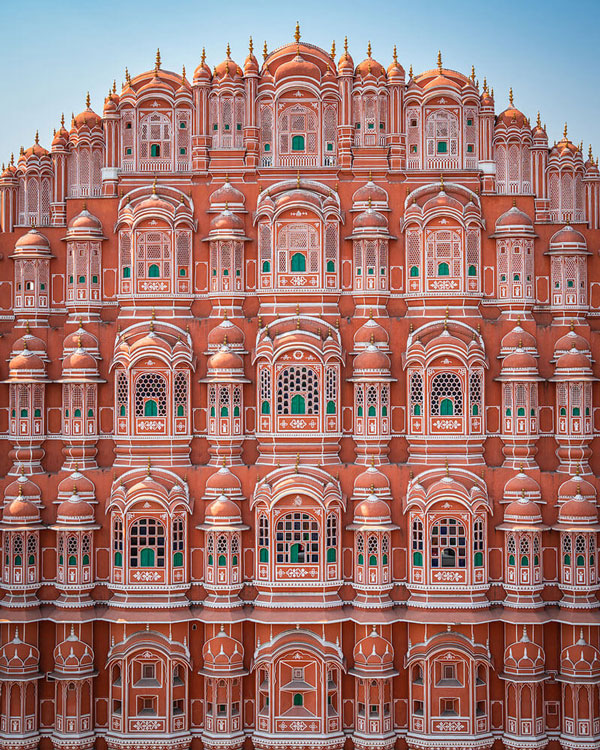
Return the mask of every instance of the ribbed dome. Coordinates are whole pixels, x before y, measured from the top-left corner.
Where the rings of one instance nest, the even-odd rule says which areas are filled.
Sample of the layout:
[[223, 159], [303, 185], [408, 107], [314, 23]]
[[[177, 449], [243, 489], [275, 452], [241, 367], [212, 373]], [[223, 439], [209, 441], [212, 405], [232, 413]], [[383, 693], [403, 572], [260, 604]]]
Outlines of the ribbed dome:
[[394, 650], [391, 643], [376, 632], [374, 626], [372, 633], [359, 641], [354, 648], [353, 654], [356, 668], [375, 673], [393, 669]]
[[355, 359], [353, 368], [354, 372], [366, 370], [379, 371], [389, 371], [391, 364], [389, 357], [380, 349], [373, 344], [369, 344], [366, 349], [359, 354]]
[[242, 644], [238, 641], [225, 633], [222, 626], [221, 632], [216, 636], [210, 639], [204, 644], [202, 652], [204, 663], [204, 668], [209, 671], [224, 672], [226, 673], [243, 669], [243, 662], [244, 652]]
[[358, 524], [387, 524], [391, 523], [391, 518], [389, 506], [386, 502], [380, 499], [374, 494], [370, 494], [366, 499], [358, 503], [355, 509], [354, 516], [354, 522]]
[[220, 495], [207, 506], [205, 514], [205, 523], [220, 524], [237, 524], [241, 523], [241, 513], [236, 503], [224, 495]]

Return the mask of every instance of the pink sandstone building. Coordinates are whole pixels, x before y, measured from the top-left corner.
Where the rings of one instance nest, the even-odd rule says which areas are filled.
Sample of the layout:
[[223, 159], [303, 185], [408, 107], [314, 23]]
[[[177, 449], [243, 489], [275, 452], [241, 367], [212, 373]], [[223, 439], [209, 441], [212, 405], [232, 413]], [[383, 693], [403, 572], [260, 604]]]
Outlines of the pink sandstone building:
[[303, 41], [297, 28], [295, 41], [238, 65], [230, 56], [211, 70], [203, 56], [192, 77], [156, 67], [111, 88], [100, 115], [90, 106], [57, 129], [48, 150], [38, 140], [4, 168], [0, 178], [0, 459], [1, 491], [0, 750], [342, 750], [542, 750], [600, 749], [600, 647], [597, 485], [600, 414], [600, 174], [596, 160], [565, 135], [556, 143], [510, 101], [497, 104], [486, 82], [444, 67], [407, 74], [395, 55], [387, 68], [369, 54], [356, 66], [346, 44], [340, 57]]

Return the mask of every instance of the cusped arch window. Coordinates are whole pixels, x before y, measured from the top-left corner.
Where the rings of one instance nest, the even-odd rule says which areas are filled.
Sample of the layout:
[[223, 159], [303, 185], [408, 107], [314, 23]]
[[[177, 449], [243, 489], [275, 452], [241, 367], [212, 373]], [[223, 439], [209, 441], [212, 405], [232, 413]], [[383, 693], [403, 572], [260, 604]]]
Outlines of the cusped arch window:
[[314, 415], [319, 413], [319, 390], [317, 373], [310, 367], [298, 365], [285, 368], [279, 375], [277, 385], [277, 414], [282, 415], [298, 414], [303, 415]]
[[134, 568], [155, 567], [165, 567], [166, 537], [165, 526], [157, 519], [150, 517], [139, 519], [132, 524], [129, 534], [129, 549], [130, 567]]
[[318, 564], [319, 560], [320, 530], [320, 525], [317, 519], [305, 512], [290, 512], [280, 518], [276, 525], [276, 562], [280, 564]]
[[437, 521], [432, 525], [430, 542], [431, 558], [431, 567], [436, 569], [443, 568], [466, 568], [467, 560], [467, 535], [465, 526], [455, 518], [445, 518]]
[[136, 417], [158, 416], [166, 416], [167, 412], [167, 386], [166, 379], [161, 375], [157, 373], [143, 373], [137, 379], [135, 385], [135, 413]]
[[461, 416], [463, 413], [463, 395], [461, 382], [459, 377], [456, 373], [450, 372], [442, 372], [435, 375], [431, 383], [431, 388], [430, 407], [432, 416], [449, 415]]

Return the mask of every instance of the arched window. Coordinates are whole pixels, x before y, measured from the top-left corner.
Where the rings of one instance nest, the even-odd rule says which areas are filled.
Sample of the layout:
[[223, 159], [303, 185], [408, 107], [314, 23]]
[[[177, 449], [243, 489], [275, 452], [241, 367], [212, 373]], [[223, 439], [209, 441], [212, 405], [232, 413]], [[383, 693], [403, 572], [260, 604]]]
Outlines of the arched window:
[[413, 566], [422, 567], [423, 565], [424, 537], [423, 524], [420, 519], [414, 519], [412, 526], [412, 554]]
[[319, 563], [319, 555], [320, 531], [318, 521], [311, 515], [301, 512], [294, 512], [284, 515], [276, 524], [276, 562], [286, 564], [295, 563], [300, 564]]
[[443, 262], [438, 265], [438, 276], [448, 276], [450, 273], [450, 271], [448, 263], [444, 262]]
[[277, 413], [280, 415], [301, 414], [314, 415], [319, 413], [319, 400], [318, 377], [316, 373], [312, 368], [298, 365], [285, 368], [279, 375], [277, 386]]
[[320, 273], [321, 253], [321, 246], [319, 234], [316, 228], [310, 224], [296, 223], [280, 225], [277, 234], [277, 269], [279, 274], [294, 273], [305, 273], [316, 274]]
[[116, 567], [122, 567], [123, 563], [123, 524], [121, 518], [117, 517], [115, 520], [113, 530], [113, 562]]
[[184, 526], [184, 522], [182, 518], [176, 518], [173, 523], [172, 534], [173, 567], [182, 567], [184, 563], [184, 551], [185, 547]]
[[451, 414], [459, 416], [463, 415], [463, 396], [461, 382], [457, 374], [452, 372], [442, 372], [435, 375], [431, 384], [430, 410], [432, 416], [446, 415]]
[[119, 371], [117, 374], [116, 382], [118, 413], [119, 417], [126, 417], [128, 409], [128, 383], [127, 374], [123, 371]]
[[456, 161], [457, 166], [459, 149], [458, 144], [458, 117], [448, 110], [440, 109], [429, 114], [426, 119], [425, 127], [427, 168], [431, 168], [439, 165], [441, 158], [441, 164], [446, 165], [451, 161]]
[[171, 157], [171, 122], [167, 116], [157, 112], [153, 112], [142, 119], [140, 123], [140, 156], [142, 159], [163, 157], [167, 159]]
[[304, 254], [300, 253], [294, 253], [291, 258], [291, 272], [306, 272], [306, 258]]
[[143, 373], [137, 379], [135, 385], [135, 417], [154, 416], [167, 416], [167, 386], [165, 378], [157, 373]]
[[260, 514], [258, 522], [258, 534], [259, 556], [259, 562], [268, 562], [269, 558], [269, 528], [268, 519], [265, 514]]
[[161, 522], [153, 518], [142, 518], [132, 524], [129, 534], [129, 550], [130, 564], [131, 568], [146, 567], [164, 567], [166, 543], [165, 528]]
[[430, 547], [431, 551], [431, 568], [465, 568], [467, 559], [467, 537], [464, 525], [455, 518], [447, 518], [435, 522], [431, 531]]
[[327, 517], [327, 562], [336, 562], [337, 554], [337, 519], [335, 515], [331, 513]]
[[292, 151], [305, 151], [305, 137], [302, 135], [292, 135]]
[[477, 519], [474, 524], [473, 531], [474, 567], [482, 567], [484, 563], [485, 542], [484, 535], [484, 527], [482, 519]]

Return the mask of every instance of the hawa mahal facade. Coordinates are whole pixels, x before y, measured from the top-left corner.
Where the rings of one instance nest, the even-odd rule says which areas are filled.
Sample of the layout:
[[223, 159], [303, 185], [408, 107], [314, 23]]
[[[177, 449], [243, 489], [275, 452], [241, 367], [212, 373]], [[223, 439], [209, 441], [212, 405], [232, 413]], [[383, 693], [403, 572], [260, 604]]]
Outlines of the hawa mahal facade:
[[600, 327], [600, 171], [566, 135], [552, 145], [539, 118], [534, 124], [512, 102], [502, 110], [485, 82], [443, 67], [408, 75], [394, 56], [387, 69], [370, 54], [356, 66], [346, 44], [339, 58], [301, 40], [298, 28], [294, 42], [239, 65], [229, 56], [211, 71], [203, 56], [192, 78], [156, 67], [110, 89], [101, 116], [89, 106], [57, 130], [48, 150], [37, 139], [4, 169], [0, 178], [1, 471], [0, 749], [199, 750], [353, 748], [364, 750], [600, 748], [600, 680], [597, 455], [600, 397], [596, 354]]

